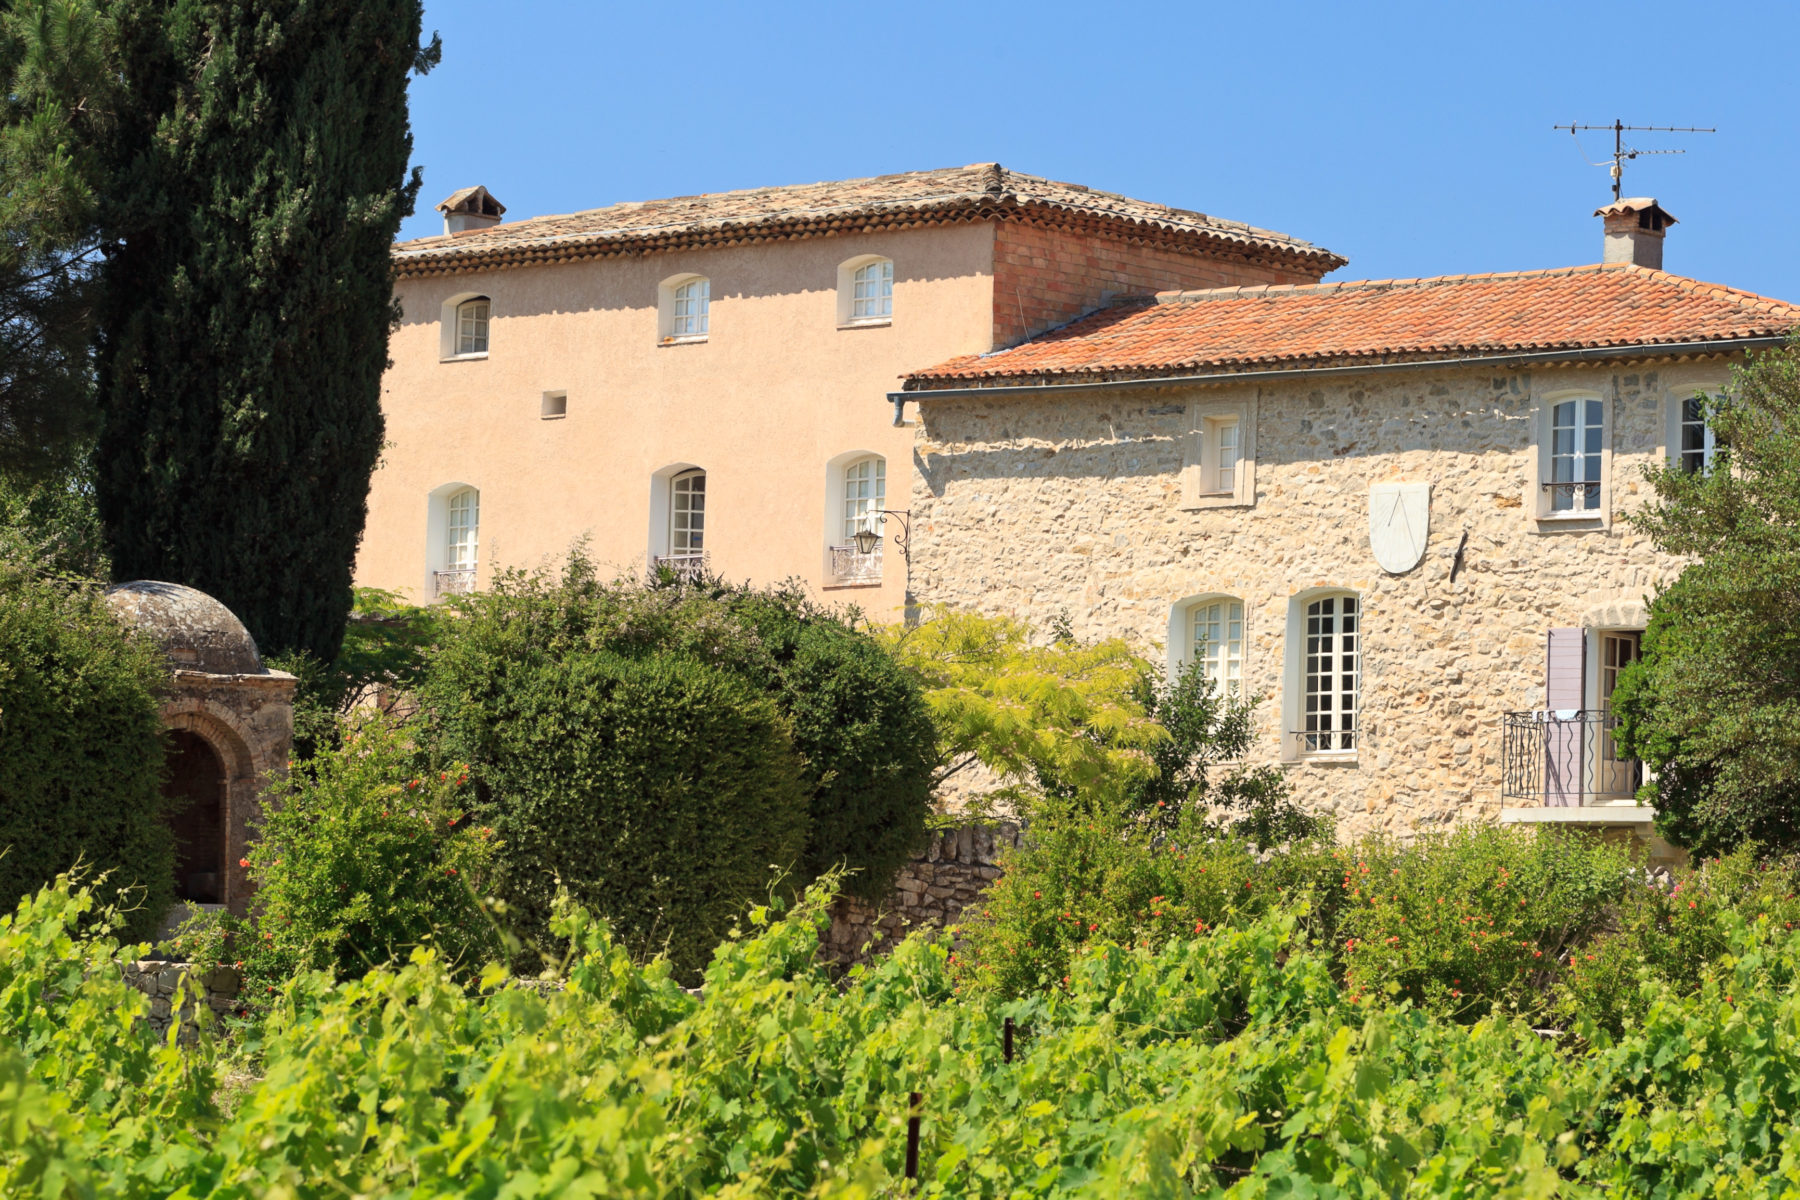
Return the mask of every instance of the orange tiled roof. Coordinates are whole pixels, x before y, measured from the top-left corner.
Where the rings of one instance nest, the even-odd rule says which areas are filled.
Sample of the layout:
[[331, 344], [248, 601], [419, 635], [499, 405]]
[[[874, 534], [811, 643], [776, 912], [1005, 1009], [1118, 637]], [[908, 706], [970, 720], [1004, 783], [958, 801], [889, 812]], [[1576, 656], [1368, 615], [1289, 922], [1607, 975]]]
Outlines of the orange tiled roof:
[[569, 215], [539, 217], [396, 244], [393, 251], [397, 272], [404, 276], [682, 248], [987, 219], [1056, 220], [1174, 246], [1191, 246], [1263, 260], [1302, 264], [1321, 274], [1344, 264], [1343, 257], [1288, 235], [1202, 214], [1036, 177], [988, 164], [803, 185], [763, 188], [615, 205]]
[[1279, 286], [1266, 285], [1158, 295], [1153, 302], [1130, 303], [1106, 310], [1012, 348], [954, 359], [906, 377], [907, 390], [979, 385], [1079, 383], [1162, 375], [1433, 360], [1497, 354], [1654, 345], [1776, 336], [1800, 327], [1800, 308], [1776, 300], [1630, 264], [1610, 264], [1528, 272]]

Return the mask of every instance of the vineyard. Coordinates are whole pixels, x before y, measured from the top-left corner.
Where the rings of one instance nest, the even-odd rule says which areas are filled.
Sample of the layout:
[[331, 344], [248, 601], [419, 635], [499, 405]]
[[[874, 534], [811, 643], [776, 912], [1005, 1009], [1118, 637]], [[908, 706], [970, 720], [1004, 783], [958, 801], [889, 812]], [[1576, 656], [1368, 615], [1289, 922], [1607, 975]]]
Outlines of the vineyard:
[[[817, 888], [791, 909], [760, 908], [711, 961], [699, 996], [676, 985], [665, 964], [636, 965], [599, 922], [565, 908], [556, 925], [577, 949], [560, 990], [517, 986], [497, 967], [466, 988], [427, 951], [343, 985], [308, 974], [284, 990], [261, 1026], [187, 1048], [151, 1042], [135, 1024], [144, 1000], [117, 980], [115, 943], [80, 931], [94, 925], [93, 898], [64, 882], [29, 899], [0, 926], [0, 1193], [9, 1197], [546, 1196], [1551, 1196], [1791, 1195], [1799, 1188], [1800, 938], [1771, 916], [1724, 908], [1714, 916], [1724, 951], [1692, 988], [1642, 976], [1632, 1019], [1618, 1035], [1576, 1020], [1553, 1032], [1501, 1012], [1466, 1023], [1382, 989], [1346, 988], [1335, 953], [1309, 934], [1317, 914], [1303, 894], [1199, 934], [1131, 948], [1097, 939], [1072, 952], [1064, 983], [1018, 997], [982, 988], [943, 945], [913, 937], [874, 966], [834, 981], [813, 956], [828, 896]], [[906, 1179], [908, 1118], [918, 1116], [917, 1181]]]

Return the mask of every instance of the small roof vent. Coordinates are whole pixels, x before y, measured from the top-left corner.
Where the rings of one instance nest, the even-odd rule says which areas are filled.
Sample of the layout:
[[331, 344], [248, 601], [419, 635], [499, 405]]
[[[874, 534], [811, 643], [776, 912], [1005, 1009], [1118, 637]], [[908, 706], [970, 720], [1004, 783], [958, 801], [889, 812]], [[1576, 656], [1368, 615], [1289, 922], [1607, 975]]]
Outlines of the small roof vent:
[[457, 191], [435, 207], [444, 214], [446, 236], [487, 228], [499, 223], [506, 209], [485, 187], [479, 185]]
[[1626, 262], [1656, 270], [1663, 269], [1663, 245], [1667, 227], [1678, 222], [1654, 198], [1638, 197], [1617, 200], [1596, 210], [1594, 215], [1604, 218], [1604, 263]]

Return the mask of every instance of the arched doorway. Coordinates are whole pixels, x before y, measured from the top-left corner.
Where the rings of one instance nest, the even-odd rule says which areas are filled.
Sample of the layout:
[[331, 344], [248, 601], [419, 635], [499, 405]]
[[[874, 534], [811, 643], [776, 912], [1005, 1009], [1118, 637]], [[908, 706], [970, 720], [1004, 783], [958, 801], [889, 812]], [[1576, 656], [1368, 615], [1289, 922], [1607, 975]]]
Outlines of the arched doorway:
[[206, 739], [186, 729], [171, 731], [169, 774], [163, 793], [172, 800], [169, 820], [176, 840], [176, 868], [175, 893], [178, 900], [217, 905], [224, 902], [226, 773], [220, 756]]

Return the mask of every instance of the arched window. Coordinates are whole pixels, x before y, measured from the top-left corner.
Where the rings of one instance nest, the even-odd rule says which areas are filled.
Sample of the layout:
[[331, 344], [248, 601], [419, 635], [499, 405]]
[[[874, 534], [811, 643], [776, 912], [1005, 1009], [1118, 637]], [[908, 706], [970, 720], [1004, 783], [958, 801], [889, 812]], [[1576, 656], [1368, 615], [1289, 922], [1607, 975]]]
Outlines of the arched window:
[[1299, 651], [1300, 724], [1293, 728], [1301, 754], [1354, 752], [1358, 746], [1361, 648], [1360, 605], [1356, 595], [1336, 593], [1305, 601], [1300, 641], [1289, 653]]
[[1242, 601], [1222, 596], [1200, 602], [1189, 609], [1189, 641], [1193, 661], [1199, 663], [1202, 675], [1223, 695], [1239, 695], [1242, 687], [1243, 641], [1244, 626]]
[[[880, 457], [866, 457], [844, 467], [843, 508], [843, 539], [847, 544], [862, 530], [871, 530], [879, 534], [884, 531], [885, 521], [882, 511], [885, 507], [885, 460]], [[874, 553], [880, 554], [879, 542]]]
[[891, 322], [893, 310], [893, 263], [891, 259], [874, 255], [863, 255], [840, 264], [838, 287], [838, 320], [840, 325], [882, 325]]
[[669, 526], [665, 559], [678, 569], [698, 567], [704, 556], [705, 542], [706, 472], [699, 469], [690, 469], [677, 474], [670, 482]]
[[710, 310], [710, 280], [702, 276], [686, 275], [665, 280], [661, 289], [661, 334], [663, 342], [675, 342], [705, 340], [709, 334]]
[[443, 568], [435, 572], [436, 581], [435, 591], [437, 595], [466, 593], [473, 588], [478, 561], [479, 511], [479, 491], [472, 487], [466, 487], [449, 494], [444, 500], [445, 534], [442, 562]]
[[490, 302], [487, 297], [478, 297], [464, 301], [456, 307], [455, 352], [456, 356], [487, 354], [489, 345], [489, 328]]

